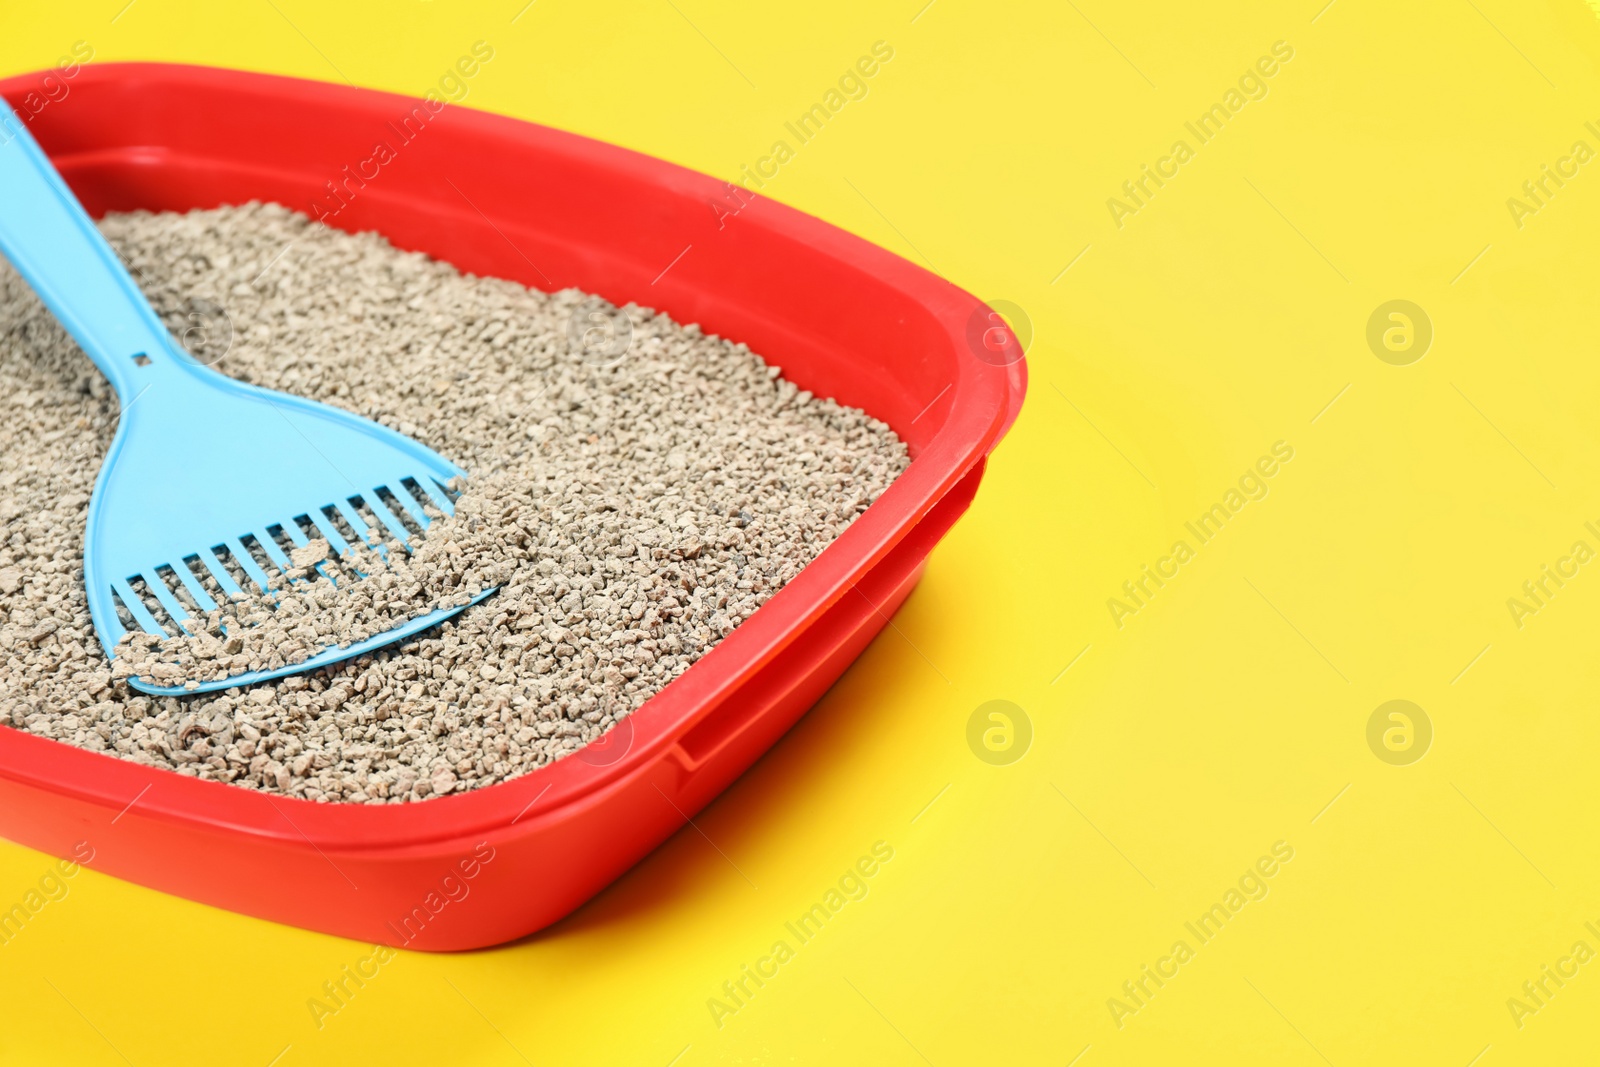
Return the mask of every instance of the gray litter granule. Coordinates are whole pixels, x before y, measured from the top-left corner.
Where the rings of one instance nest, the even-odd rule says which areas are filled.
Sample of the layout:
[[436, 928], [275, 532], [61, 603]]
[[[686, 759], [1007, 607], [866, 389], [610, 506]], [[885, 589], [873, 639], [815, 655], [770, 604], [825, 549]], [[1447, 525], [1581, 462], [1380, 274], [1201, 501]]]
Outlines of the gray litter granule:
[[[259, 633], [234, 641], [213, 625], [152, 648], [127, 648], [128, 664], [179, 660], [192, 678], [275, 654], [292, 658], [332, 639], [499, 584], [501, 592], [420, 638], [331, 668], [246, 689], [181, 698], [152, 698], [127, 688], [93, 634], [82, 584], [82, 536], [91, 489], [118, 420], [111, 388], [13, 271], [0, 262], [0, 721], [32, 733], [206, 779], [323, 801], [394, 802], [456, 792], [508, 779], [572, 752], [639, 707], [754, 611], [849, 525], [908, 465], [906, 447], [878, 420], [802, 391], [746, 349], [639, 307], [616, 309], [574, 290], [549, 295], [396, 250], [376, 234], [347, 235], [270, 204], [186, 213], [114, 215], [101, 224], [164, 319], [195, 353], [237, 378], [343, 407], [419, 439], [471, 473], [454, 517], [440, 520], [380, 589], [380, 570], [357, 607], [315, 591], [283, 596], [302, 607], [255, 613]], [[605, 326], [601, 357], [571, 322]], [[228, 442], [190, 440], [172, 428], [181, 447], [226, 447]], [[302, 569], [320, 562], [320, 547], [293, 560]]]

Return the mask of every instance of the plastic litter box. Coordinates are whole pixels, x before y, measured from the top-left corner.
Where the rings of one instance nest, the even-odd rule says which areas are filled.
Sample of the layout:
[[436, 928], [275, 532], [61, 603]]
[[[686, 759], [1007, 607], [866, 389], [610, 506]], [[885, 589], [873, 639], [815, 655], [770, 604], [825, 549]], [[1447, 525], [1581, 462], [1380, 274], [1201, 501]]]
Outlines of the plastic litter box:
[[[970, 504], [991, 452], [1018, 413], [1027, 380], [1016, 337], [976, 298], [900, 257], [770, 199], [738, 197], [721, 181], [651, 157], [524, 121], [362, 89], [233, 71], [161, 64], [107, 64], [10, 78], [0, 89], [14, 105], [43, 100], [29, 127], [90, 212], [206, 208], [263, 199], [313, 215], [344, 205], [324, 221], [349, 231], [378, 230], [399, 248], [422, 251], [467, 271], [551, 290], [575, 285], [619, 304], [633, 301], [751, 346], [802, 387], [862, 408], [891, 425], [910, 446], [912, 465], [845, 533], [735, 631], [599, 742], [520, 778], [461, 794], [401, 805], [329, 804], [290, 799], [135, 764], [0, 727], [0, 835], [62, 858], [89, 841], [97, 870], [221, 908], [365, 941], [434, 951], [483, 947], [534, 932], [571, 912], [672, 834], [766, 751], [843, 672], [915, 587], [931, 549]], [[387, 163], [371, 163], [378, 141], [395, 148]]]

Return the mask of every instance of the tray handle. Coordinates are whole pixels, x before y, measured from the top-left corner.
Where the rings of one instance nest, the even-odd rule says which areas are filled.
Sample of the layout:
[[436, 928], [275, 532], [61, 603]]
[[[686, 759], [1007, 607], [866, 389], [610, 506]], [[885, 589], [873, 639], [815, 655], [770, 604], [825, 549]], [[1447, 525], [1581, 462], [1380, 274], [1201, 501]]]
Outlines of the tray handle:
[[792, 692], [796, 684], [811, 673], [816, 664], [837, 652], [838, 642], [832, 638], [837, 631], [854, 632], [903, 584], [916, 575], [935, 546], [971, 504], [984, 471], [985, 461], [981, 458], [865, 576], [830, 607], [808, 632], [778, 653], [778, 662], [768, 673], [756, 693], [745, 688], [710, 711], [678, 740], [672, 751], [675, 759], [689, 776], [714, 759], [774, 705]]

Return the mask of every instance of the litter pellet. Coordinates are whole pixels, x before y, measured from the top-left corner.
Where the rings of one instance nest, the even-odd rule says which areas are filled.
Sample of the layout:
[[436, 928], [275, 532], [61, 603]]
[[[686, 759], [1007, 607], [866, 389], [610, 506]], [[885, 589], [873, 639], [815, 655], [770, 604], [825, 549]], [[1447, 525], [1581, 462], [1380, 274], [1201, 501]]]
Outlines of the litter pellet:
[[[196, 357], [237, 378], [341, 407], [418, 439], [470, 472], [452, 517], [438, 515], [409, 558], [393, 543], [389, 565], [337, 595], [318, 574], [352, 564], [321, 544], [297, 551], [273, 596], [233, 607], [230, 619], [197, 617], [186, 636], [132, 640], [108, 662], [90, 623], [83, 586], [82, 539], [90, 493], [117, 423], [118, 405], [111, 388], [10, 267], [0, 263], [0, 722], [41, 736], [205, 779], [316, 800], [372, 803], [416, 800], [501, 782], [576, 751], [635, 710], [753, 613], [856, 519], [908, 465], [906, 447], [881, 421], [800, 389], [744, 347], [638, 306], [618, 308], [574, 290], [548, 294], [395, 249], [377, 234], [348, 235], [271, 204], [182, 213], [109, 215], [101, 225], [166, 323]], [[309, 674], [191, 697], [148, 697], [125, 685], [130, 666], [158, 668], [175, 683], [260, 662], [266, 648], [289, 660], [494, 585], [499, 593], [406, 643]], [[172, 426], [179, 448], [230, 448], [232, 441], [197, 440]]]

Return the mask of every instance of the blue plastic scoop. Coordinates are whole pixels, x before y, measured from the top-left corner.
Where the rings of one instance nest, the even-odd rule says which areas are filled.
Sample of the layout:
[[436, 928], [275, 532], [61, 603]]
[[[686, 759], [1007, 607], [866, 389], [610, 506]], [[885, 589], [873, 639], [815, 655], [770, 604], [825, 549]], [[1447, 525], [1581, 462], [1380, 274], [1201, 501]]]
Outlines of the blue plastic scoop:
[[[148, 634], [176, 638], [192, 604], [203, 615], [221, 606], [202, 579], [209, 576], [225, 598], [242, 592], [239, 571], [265, 593], [272, 568], [286, 575], [292, 567], [285, 549], [304, 545], [319, 535], [338, 553], [350, 547], [348, 532], [366, 540], [374, 525], [381, 540], [408, 543], [408, 526], [427, 528], [424, 503], [451, 515], [454, 501], [444, 487], [463, 472], [432, 450], [383, 426], [322, 404], [236, 381], [199, 364], [176, 342], [19, 118], [0, 99], [0, 250], [113, 385], [121, 406], [120, 421], [91, 498], [84, 542], [84, 577], [92, 620], [109, 659], [127, 630], [124, 618]], [[149, 694], [174, 695], [240, 686], [321, 668], [407, 638], [463, 611], [465, 606], [435, 610], [358, 643], [324, 649], [300, 663], [171, 688], [132, 678], [129, 684]]]

